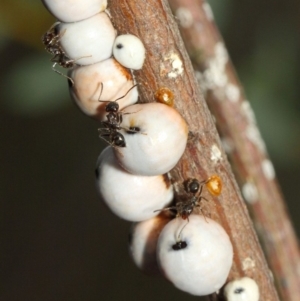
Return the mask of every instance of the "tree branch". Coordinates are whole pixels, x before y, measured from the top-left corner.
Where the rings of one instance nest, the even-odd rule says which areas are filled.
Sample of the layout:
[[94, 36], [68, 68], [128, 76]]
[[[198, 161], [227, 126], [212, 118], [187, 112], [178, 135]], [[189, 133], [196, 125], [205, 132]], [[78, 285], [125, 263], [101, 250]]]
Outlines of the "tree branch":
[[[229, 280], [247, 275], [255, 280], [260, 288], [261, 300], [278, 300], [277, 294], [272, 283], [268, 267], [254, 231], [245, 205], [242, 199], [219, 139], [213, 120], [198, 86], [192, 66], [180, 36], [177, 25], [169, 8], [167, 1], [161, 0], [110, 0], [109, 7], [113, 22], [119, 34], [130, 33], [139, 37], [143, 42], [146, 48], [146, 59], [143, 69], [134, 73], [139, 86], [141, 102], [152, 102], [156, 91], [162, 87], [168, 87], [175, 95], [175, 108], [180, 112], [187, 122], [191, 133], [191, 137], [184, 155], [175, 169], [171, 171], [172, 179], [180, 182], [192, 176], [202, 180], [216, 173], [222, 178], [225, 187], [220, 197], [214, 199], [206, 204], [205, 211], [209, 212], [212, 218], [222, 224], [230, 237], [234, 250], [234, 263], [229, 276]], [[215, 300], [220, 300], [216, 294]]]
[[214, 75], [220, 77], [223, 81], [216, 78], [214, 83], [207, 77], [216, 71], [211, 70], [218, 55], [216, 52], [218, 45], [223, 45], [222, 39], [214, 23], [212, 14], [206, 1], [200, 0], [171, 0], [170, 3], [174, 12], [180, 17], [184, 17], [183, 24], [180, 29], [186, 46], [196, 70], [200, 72], [198, 74], [206, 94], [206, 101], [217, 122], [219, 132], [224, 139], [226, 143], [230, 145], [229, 155], [240, 186], [247, 201], [255, 226], [274, 276], [280, 294], [283, 300], [295, 301], [300, 300], [300, 292], [299, 269], [300, 263], [297, 239], [286, 210], [283, 198], [277, 184], [273, 167], [268, 157], [265, 146], [255, 122], [254, 115], [237, 77], [232, 63], [228, 60], [223, 66], [219, 66], [219, 74]]

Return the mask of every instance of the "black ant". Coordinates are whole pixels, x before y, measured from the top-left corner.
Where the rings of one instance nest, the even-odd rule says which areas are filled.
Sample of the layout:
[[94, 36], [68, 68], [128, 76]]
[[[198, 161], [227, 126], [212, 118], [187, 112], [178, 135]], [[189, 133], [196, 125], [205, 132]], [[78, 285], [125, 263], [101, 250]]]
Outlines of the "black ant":
[[188, 198], [186, 198], [182, 201], [177, 201], [175, 206], [168, 207], [161, 210], [157, 210], [155, 211], [175, 210], [177, 214], [176, 213], [176, 217], [180, 217], [184, 220], [188, 221], [183, 227], [180, 231], [178, 236], [178, 240], [173, 247], [174, 250], [178, 250], [186, 247], [186, 244], [180, 240], [181, 233], [189, 221], [189, 216], [193, 213], [195, 207], [200, 207], [200, 210], [204, 217], [205, 217], [202, 211], [200, 203], [202, 199], [208, 201], [205, 197], [202, 196], [203, 186], [205, 185], [212, 196], [217, 196], [221, 193], [222, 187], [222, 182], [219, 176], [213, 175], [206, 180], [201, 182], [194, 178], [189, 179], [184, 182], [185, 191], [188, 195]]
[[[210, 194], [214, 196], [218, 196], [221, 192], [222, 188], [222, 182], [219, 176], [213, 175], [206, 180], [201, 182], [194, 178], [188, 179], [184, 183], [185, 192], [188, 194], [189, 198], [182, 201], [176, 202], [175, 206], [169, 207], [161, 210], [175, 210], [177, 213], [176, 217], [180, 217], [185, 220], [191, 215], [195, 207], [201, 207], [200, 203], [202, 199], [208, 201], [205, 197], [202, 196], [203, 186], [205, 185], [210, 193]], [[156, 211], [161, 211], [160, 209]], [[200, 209], [202, 212], [201, 208]]]
[[51, 62], [53, 62], [52, 70], [60, 75], [64, 76], [65, 77], [74, 85], [74, 83], [73, 79], [59, 71], [55, 67], [57, 64], [63, 68], [72, 68], [76, 65], [75, 62], [80, 59], [88, 56], [81, 57], [77, 59], [70, 59], [66, 54], [59, 44], [60, 37], [64, 34], [64, 32], [60, 33], [58, 33], [58, 26], [59, 22], [55, 22], [51, 27], [42, 37], [42, 41], [45, 47], [46, 51], [53, 55], [52, 59], [51, 57]]
[[101, 90], [100, 95], [98, 101], [101, 102], [108, 102], [105, 108], [106, 113], [106, 120], [102, 121], [101, 124], [104, 127], [98, 129], [99, 133], [99, 137], [108, 143], [113, 146], [122, 147], [126, 147], [125, 137], [118, 130], [125, 129], [129, 133], [135, 133], [141, 130], [137, 127], [131, 127], [127, 129], [121, 126], [123, 119], [123, 114], [132, 114], [130, 113], [125, 113], [119, 112], [119, 105], [117, 101], [127, 96], [130, 91], [138, 85], [133, 85], [126, 93], [126, 94], [120, 97], [113, 101], [100, 100], [101, 95], [103, 90], [103, 85], [101, 82]]

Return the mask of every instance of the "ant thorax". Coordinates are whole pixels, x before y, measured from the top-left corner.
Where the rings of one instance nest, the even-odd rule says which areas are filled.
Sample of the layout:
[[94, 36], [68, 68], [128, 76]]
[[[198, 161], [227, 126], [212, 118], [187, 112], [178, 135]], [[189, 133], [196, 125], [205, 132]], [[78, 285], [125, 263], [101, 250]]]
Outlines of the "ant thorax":
[[202, 188], [200, 191], [200, 184], [198, 180], [196, 179], [188, 179], [188, 180], [184, 182], [181, 188], [182, 189], [177, 189], [180, 191], [177, 196], [176, 199], [177, 199], [176, 203], [174, 207], [177, 213], [177, 216], [180, 217], [185, 220], [186, 219], [193, 213], [195, 207], [200, 207], [201, 196]]
[[127, 131], [134, 131], [130, 129], [127, 129], [121, 126], [122, 120], [123, 122], [122, 114], [119, 110], [119, 104], [116, 102], [120, 99], [124, 98], [136, 85], [135, 85], [128, 90], [125, 95], [113, 101], [101, 100], [101, 96], [103, 89], [103, 85], [101, 82], [101, 90], [98, 102], [108, 102], [104, 110], [109, 114], [106, 114], [106, 120], [100, 122], [103, 127], [98, 129], [100, 138], [105, 141], [109, 144], [114, 147], [125, 147], [126, 145], [125, 139], [123, 135], [119, 131], [123, 129]]

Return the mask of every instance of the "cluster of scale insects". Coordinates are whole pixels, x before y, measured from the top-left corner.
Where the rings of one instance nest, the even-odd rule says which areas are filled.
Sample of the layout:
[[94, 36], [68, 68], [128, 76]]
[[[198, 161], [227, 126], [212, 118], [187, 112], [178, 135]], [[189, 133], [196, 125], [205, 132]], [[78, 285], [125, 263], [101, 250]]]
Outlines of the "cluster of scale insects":
[[[117, 101], [127, 96], [130, 91], [138, 85], [133, 85], [124, 95], [112, 101], [105, 100], [101, 100], [101, 95], [103, 91], [103, 83], [100, 83], [101, 89], [98, 101], [101, 102], [108, 102], [105, 107], [106, 115], [105, 114], [106, 119], [101, 122], [102, 128], [98, 128], [99, 137], [113, 147], [126, 147], [126, 142], [124, 136], [119, 131], [123, 129], [132, 134], [140, 131], [139, 127], [131, 127], [127, 129], [121, 126], [123, 120], [122, 116], [125, 114], [132, 114], [119, 112], [119, 105]], [[186, 220], [194, 211], [195, 207], [199, 207], [200, 211], [204, 215], [201, 208], [201, 200], [208, 201], [202, 194], [204, 185], [206, 185], [210, 193], [215, 196], [220, 195], [222, 187], [221, 179], [215, 175], [200, 183], [195, 177], [184, 182], [185, 191], [188, 196], [188, 199], [177, 201], [175, 206], [168, 207], [157, 211], [174, 210], [177, 212], [176, 216]], [[57, 32], [57, 22], [42, 36], [42, 41], [45, 46], [45, 48], [50, 54], [54, 55], [51, 60], [54, 64], [52, 68], [54, 71], [66, 77], [73, 82], [74, 81], [54, 68], [56, 64], [64, 68], [71, 68], [75, 66], [75, 61], [68, 58], [59, 44], [60, 35]], [[178, 241], [173, 247], [174, 250], [181, 249], [186, 247], [186, 242]], [[164, 94], [166, 94], [166, 89], [168, 93], [168, 99], [172, 98], [173, 102], [173, 94], [170, 98], [170, 92], [172, 93], [169, 89], [163, 88]], [[163, 92], [161, 92], [156, 94], [156, 98], [166, 97], [166, 95], [162, 96], [157, 96]]]
[[[140, 131], [140, 129], [136, 127], [132, 127], [127, 129], [121, 126], [123, 113], [119, 111], [119, 104], [116, 102], [119, 100], [126, 97], [131, 90], [138, 85], [134, 85], [122, 96], [113, 101], [101, 100], [101, 95], [103, 91], [103, 83], [100, 83], [101, 89], [98, 101], [101, 102], [108, 102], [105, 108], [106, 114], [106, 120], [100, 122], [103, 127], [98, 129], [99, 135], [100, 138], [109, 144], [114, 147], [126, 147], [125, 137], [119, 132], [122, 128], [128, 132], [126, 133], [136, 133]], [[69, 59], [59, 44], [59, 40], [61, 35], [58, 35], [57, 28], [57, 22], [42, 36], [42, 41], [45, 47], [48, 52], [53, 55], [51, 62], [54, 62], [52, 69], [57, 73], [65, 77], [74, 84], [73, 80], [69, 77], [59, 71], [55, 69], [56, 64], [64, 68], [74, 68], [76, 60]]]
[[[205, 187], [212, 196], [217, 196], [221, 193], [222, 187], [222, 182], [219, 176], [214, 175], [201, 182], [194, 178], [187, 179], [182, 186], [181, 192], [185, 192], [182, 196], [178, 192], [175, 198], [175, 203], [173, 206], [157, 210], [154, 209], [161, 208], [169, 204], [173, 197], [173, 187], [168, 186], [163, 179], [165, 174], [172, 170], [184, 152], [188, 138], [188, 127], [185, 121], [176, 110], [172, 108], [174, 101], [174, 95], [172, 91], [165, 87], [158, 89], [154, 95], [157, 101], [165, 104], [170, 108], [167, 113], [166, 106], [155, 111], [156, 103], [148, 110], [146, 106], [140, 109], [140, 105], [138, 105], [135, 113], [133, 107], [131, 112], [122, 111], [121, 109], [124, 105], [119, 102], [118, 101], [126, 97], [131, 90], [137, 86], [133, 84], [131, 88], [122, 96], [113, 100], [105, 100], [101, 99], [103, 90], [106, 88], [103, 83], [106, 79], [102, 80], [102, 74], [98, 77], [93, 75], [94, 85], [88, 86], [87, 96], [80, 98], [80, 89], [84, 90], [87, 87], [80, 88], [80, 85], [85, 86], [86, 80], [81, 81], [77, 87], [78, 77], [72, 75], [76, 74], [77, 68], [75, 68], [70, 72], [68, 76], [55, 69], [56, 65], [63, 68], [71, 68], [81, 64], [76, 61], [89, 56], [83, 56], [86, 52], [75, 52], [78, 54], [73, 56], [72, 51], [69, 52], [68, 47], [69, 43], [64, 40], [68, 41], [66, 31], [60, 31], [61, 28], [58, 21], [43, 35], [42, 40], [46, 50], [52, 55], [51, 62], [53, 63], [52, 68], [55, 72], [63, 76], [69, 80], [69, 84], [72, 83], [72, 91], [78, 98], [76, 101], [78, 105], [81, 101], [83, 104], [83, 98], [88, 103], [92, 102], [93, 112], [82, 110], [88, 115], [97, 117], [101, 117], [94, 112], [99, 113], [99, 103], [106, 103], [102, 105], [105, 112], [104, 119], [100, 120], [101, 128], [98, 129], [99, 137], [104, 141], [110, 145], [109, 152], [113, 152], [113, 156], [110, 155], [105, 158], [100, 156], [100, 162], [114, 162], [118, 163], [117, 167], [122, 167], [121, 172], [128, 171], [128, 184], [131, 176], [138, 176], [140, 175], [145, 178], [153, 176], [157, 176], [157, 182], [154, 187], [163, 187], [161, 189], [164, 193], [157, 193], [156, 189], [151, 190], [158, 196], [164, 195], [153, 205], [149, 211], [149, 216], [153, 217], [153, 212], [162, 211], [169, 211], [176, 214], [172, 216], [181, 219], [185, 221], [173, 220], [175, 223], [179, 222], [180, 226], [179, 230], [180, 230], [176, 240], [171, 247], [175, 251], [186, 249], [188, 254], [191, 248], [187, 248], [187, 243], [184, 239], [184, 237], [188, 237], [188, 234], [193, 225], [195, 225], [194, 221], [198, 217], [205, 229], [207, 224], [202, 219], [192, 213], [198, 208], [207, 223], [209, 222], [205, 217], [205, 215], [202, 209], [202, 201], [209, 201], [203, 195], [203, 191]], [[106, 170], [100, 165], [96, 168], [97, 179], [97, 183], [99, 186], [101, 194], [105, 195], [106, 191], [109, 196], [108, 198], [102, 197], [109, 204], [108, 200], [114, 200], [109, 198], [113, 193], [112, 187], [107, 188], [107, 186], [102, 183], [109, 183], [114, 176], [121, 176], [116, 173], [111, 175], [108, 171], [108, 167]], [[144, 135], [148, 135], [148, 139], [143, 139], [140, 135], [138, 138], [140, 144], [146, 140], [145, 147], [139, 147], [136, 152], [134, 146], [131, 150], [130, 140], [125, 141], [126, 134], [134, 134], [139, 133]], [[146, 109], [149, 115], [144, 116], [148, 123], [141, 122], [141, 127], [125, 125], [130, 119], [130, 123], [139, 123], [143, 117], [138, 116], [134, 122], [131, 118], [124, 117], [124, 115], [136, 113], [140, 111], [144, 112]], [[121, 208], [120, 211], [116, 210], [116, 214], [123, 218], [122, 205], [120, 199], [125, 205], [126, 213], [128, 216], [127, 207], [130, 207], [130, 202], [127, 203], [128, 200], [120, 194], [116, 199], [115, 206], [117, 209]], [[136, 70], [141, 69], [145, 56], [145, 49], [140, 56], [142, 60], [140, 67], [133, 67], [137, 64], [129, 66], [126, 64], [122, 64], [118, 57], [118, 52], [113, 52], [105, 59], [110, 59], [112, 54], [114, 56], [114, 60], [129, 69]], [[148, 140], [155, 144], [155, 140], [163, 140], [156, 147], [157, 150], [152, 152], [149, 156], [149, 164], [147, 160], [148, 151], [143, 153], [143, 149], [148, 150]], [[138, 162], [137, 165], [141, 165], [143, 169], [142, 171], [135, 166], [131, 167], [129, 163], [127, 168], [124, 163], [120, 160], [120, 156], [129, 161], [129, 157], [133, 157], [133, 163]], [[174, 138], [173, 140], [156, 139], [156, 133], [155, 129], [160, 132], [166, 130], [163, 133], [165, 137]], [[95, 59], [95, 63], [91, 63], [89, 64], [95, 66], [98, 61], [96, 57], [97, 56], [98, 46], [95, 52], [91, 51], [89, 57], [93, 57]], [[113, 50], [117, 49], [119, 50], [123, 48], [123, 44], [115, 39]], [[142, 217], [136, 217], [132, 213], [133, 219], [131, 221], [151, 221], [148, 216], [143, 220]], [[100, 93], [98, 98], [94, 99], [94, 89], [99, 89], [100, 84]], [[157, 125], [152, 117], [156, 118], [157, 113], [162, 111], [160, 121], [157, 117]], [[132, 47], [128, 49], [120, 55], [121, 59], [124, 54], [128, 53], [132, 54]], [[187, 226], [189, 222], [191, 227], [187, 227], [186, 230], [187, 235], [181, 235], [183, 230]], [[174, 162], [169, 162], [164, 154], [167, 154]], [[135, 206], [139, 214], [143, 213], [139, 206]], [[142, 190], [143, 195], [146, 187], [152, 188], [145, 184]], [[103, 179], [105, 174], [109, 174], [107, 181]], [[155, 162], [152, 157], [156, 156], [160, 159]], [[161, 247], [156, 249], [156, 252], [166, 249]], [[172, 274], [181, 274], [184, 270], [184, 269]], [[131, 40], [124, 45], [128, 45], [132, 46]], [[113, 29], [113, 36], [114, 38], [117, 32]], [[84, 70], [80, 76], [77, 74], [79, 77], [83, 74], [88, 78]], [[136, 96], [136, 100], [133, 96], [132, 103], [137, 100], [138, 96]], [[130, 151], [130, 156], [125, 156], [128, 150]], [[170, 247], [167, 245], [167, 253], [169, 254]], [[139, 195], [134, 188], [133, 190], [135, 195]], [[127, 56], [126, 58], [129, 62], [131, 58]], [[91, 74], [96, 69], [92, 69], [89, 74]], [[103, 68], [103, 73], [105, 73], [107, 69]], [[154, 123], [156, 127], [150, 128]], [[173, 283], [177, 286], [176, 279]], [[160, 152], [163, 156], [157, 156]], [[127, 199], [135, 199], [132, 196]], [[185, 292], [190, 290], [183, 288]], [[112, 212], [115, 207], [111, 206]], [[89, 91], [93, 91], [90, 95], [89, 96]], [[100, 171], [102, 172], [100, 178], [99, 175]], [[102, 152], [105, 154], [110, 154], [107, 152]], [[146, 206], [150, 205], [146, 202], [145, 202]], [[194, 277], [198, 279], [198, 274]], [[156, 196], [151, 198], [155, 200]], [[139, 43], [143, 43], [138, 39]], [[164, 269], [164, 265], [160, 266]], [[144, 128], [147, 132], [144, 133]], [[111, 160], [113, 157], [115, 161]], [[172, 264], [172, 266], [178, 266], [176, 265]], [[196, 222], [200, 225], [199, 221]], [[134, 82], [133, 76], [132, 81]], [[154, 133], [152, 137], [152, 132]], [[159, 169], [162, 165], [163, 167]]]

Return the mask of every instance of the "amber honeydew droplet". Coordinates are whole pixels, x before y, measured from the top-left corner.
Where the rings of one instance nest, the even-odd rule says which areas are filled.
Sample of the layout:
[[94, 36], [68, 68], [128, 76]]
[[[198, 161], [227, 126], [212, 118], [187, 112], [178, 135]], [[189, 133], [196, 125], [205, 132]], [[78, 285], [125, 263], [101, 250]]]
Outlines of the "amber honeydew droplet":
[[167, 105], [173, 107], [174, 103], [174, 95], [172, 91], [166, 87], [161, 87], [156, 91], [155, 96], [156, 100], [159, 102]]
[[214, 176], [209, 177], [205, 184], [209, 192], [214, 196], [219, 196], [221, 194], [222, 188], [222, 182], [221, 178], [217, 175], [212, 175]]

